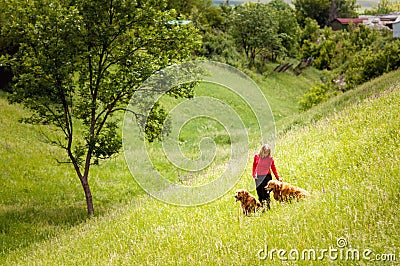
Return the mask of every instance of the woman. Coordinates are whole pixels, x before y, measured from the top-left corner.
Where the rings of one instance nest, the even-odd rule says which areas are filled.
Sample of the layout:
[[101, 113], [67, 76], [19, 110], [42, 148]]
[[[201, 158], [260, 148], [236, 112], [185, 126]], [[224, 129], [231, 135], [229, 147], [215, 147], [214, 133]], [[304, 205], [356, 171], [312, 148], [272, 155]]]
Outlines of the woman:
[[278, 181], [282, 181], [279, 176], [275, 166], [274, 161], [271, 155], [271, 149], [268, 145], [264, 144], [261, 148], [259, 153], [254, 156], [252, 175], [255, 180], [257, 193], [259, 200], [263, 205], [265, 201], [269, 210], [270, 208], [270, 197], [269, 193], [265, 189], [265, 187], [270, 180], [272, 180], [271, 169], [275, 177]]

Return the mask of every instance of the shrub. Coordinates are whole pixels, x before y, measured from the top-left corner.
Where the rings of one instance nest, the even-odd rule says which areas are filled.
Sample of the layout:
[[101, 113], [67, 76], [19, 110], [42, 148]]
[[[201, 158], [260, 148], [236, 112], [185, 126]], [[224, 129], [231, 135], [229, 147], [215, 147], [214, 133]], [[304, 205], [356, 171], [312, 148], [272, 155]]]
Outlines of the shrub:
[[309, 91], [304, 94], [299, 102], [301, 111], [302, 110], [307, 110], [320, 103], [327, 100], [328, 98], [328, 94], [329, 88], [327, 85], [323, 84], [317, 84], [310, 88]]
[[400, 52], [400, 40], [394, 39], [386, 44], [382, 50], [375, 51], [370, 49], [365, 49], [361, 51], [355, 55], [353, 61], [349, 65], [348, 69], [346, 73], [346, 82], [347, 84], [345, 89], [349, 90], [362, 83], [368, 81], [385, 73], [398, 69], [400, 66], [400, 60], [399, 56]]

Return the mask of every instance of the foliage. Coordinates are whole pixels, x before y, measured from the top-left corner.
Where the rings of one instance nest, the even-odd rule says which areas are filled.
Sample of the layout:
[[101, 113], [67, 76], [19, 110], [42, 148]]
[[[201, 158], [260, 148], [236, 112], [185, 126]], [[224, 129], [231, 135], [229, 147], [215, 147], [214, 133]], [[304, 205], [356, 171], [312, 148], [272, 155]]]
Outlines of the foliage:
[[306, 18], [305, 21], [305, 25], [303, 29], [301, 30], [300, 35], [300, 45], [303, 45], [306, 40], [310, 41], [311, 42], [317, 42], [318, 39], [320, 34], [320, 29], [317, 21], [313, 19], [309, 18]]
[[358, 27], [350, 27], [348, 36], [350, 44], [347, 48], [348, 48], [350, 53], [353, 53], [357, 51], [361, 51], [362, 49], [367, 48], [372, 46], [380, 39], [382, 33], [381, 33], [377, 30], [371, 29], [364, 25], [358, 25]]
[[241, 54], [237, 51], [234, 40], [231, 35], [221, 30], [213, 29], [213, 30], [205, 32], [203, 36], [203, 46], [201, 50], [201, 55], [209, 59], [224, 63], [237, 67], [242, 67], [243, 63], [241, 62], [245, 60], [243, 60]]
[[211, 7], [213, 1], [209, 0], [166, 0], [167, 4], [166, 8], [169, 9], [174, 9], [180, 15], [182, 15], [188, 17], [192, 13], [194, 9], [202, 10], [205, 8]]
[[335, 18], [340, 17], [356, 17], [357, 13], [356, 11], [358, 7], [355, 0], [294, 0], [293, 3], [294, 4], [299, 24], [303, 26], [305, 25], [305, 19], [310, 18], [316, 20], [320, 26], [322, 28], [329, 25]]
[[363, 13], [367, 15], [371, 15], [388, 14], [394, 12], [400, 12], [400, 1], [381, 0], [378, 4], [369, 9], [364, 10], [364, 12]]
[[271, 7], [272, 11], [276, 13], [275, 19], [277, 22], [277, 34], [281, 41], [280, 40], [281, 47], [275, 47], [271, 57], [271, 61], [275, 62], [279, 56], [281, 58], [289, 57], [293, 58], [297, 55], [299, 47], [298, 44], [300, 40], [299, 36], [301, 31], [300, 27], [296, 19], [295, 10], [288, 4], [281, 0], [273, 0], [267, 4]]
[[326, 84], [316, 84], [310, 88], [308, 92], [305, 93], [299, 103], [300, 105], [300, 109], [303, 110], [307, 110], [320, 103], [325, 101], [329, 98], [327, 94], [328, 94], [329, 88]]
[[226, 19], [223, 14], [223, 9], [218, 6], [213, 5], [212, 0], [167, 0], [167, 9], [172, 9], [176, 11], [178, 15], [178, 18], [190, 19], [194, 23], [195, 27], [204, 31], [208, 31], [212, 28], [213, 29], [221, 29], [224, 25]]
[[382, 48], [374, 50], [375, 49], [364, 49], [358, 53], [349, 65], [346, 73], [347, 77], [347, 89], [351, 89], [358, 85], [370, 80], [383, 74], [396, 69], [400, 68], [400, 40], [394, 39], [390, 41]]
[[[46, 0], [28, 2], [27, 6], [16, 5], [10, 1], [8, 13], [14, 18], [2, 28], [3, 34], [20, 41], [19, 51], [8, 61], [15, 75], [13, 93], [10, 98], [12, 102], [22, 103], [33, 112], [32, 121], [56, 126], [63, 134], [63, 138], [52, 139], [52, 143], [65, 149], [84, 188], [88, 204], [88, 213], [93, 214], [88, 178], [90, 165], [100, 159], [109, 158], [121, 149], [121, 138], [116, 132], [117, 125], [114, 113], [125, 108], [133, 93], [147, 77], [161, 68], [188, 58], [199, 45], [199, 37], [192, 25], [183, 25], [168, 23], [176, 19], [176, 12], [166, 10], [163, 2], [149, 0], [145, 2], [122, 1], [87, 1], [66, 5], [62, 2]], [[192, 97], [192, 89], [172, 90], [171, 95]], [[160, 135], [160, 131], [155, 131], [149, 140], [153, 140]], [[163, 120], [156, 115], [163, 112], [156, 112], [154, 122]], [[78, 139], [81, 134], [84, 139]], [[79, 120], [80, 126], [76, 126]]]
[[300, 25], [304, 27], [306, 18], [311, 18], [318, 22], [318, 26], [322, 27], [327, 24], [327, 16], [329, 12], [331, 2], [328, 0], [319, 0], [315, 1], [309, 0], [294, 0], [293, 3], [295, 7], [296, 12], [296, 16]]
[[316, 32], [314, 36], [318, 36], [317, 40], [313, 37], [310, 39], [305, 39], [303, 43], [301, 52], [302, 58], [312, 57], [314, 59], [313, 66], [321, 70], [327, 69], [335, 71], [341, 74], [348, 68], [348, 64], [353, 61], [356, 54], [364, 49], [378, 50], [385, 46], [385, 40], [389, 38], [388, 33], [369, 28], [363, 25], [359, 25], [358, 27], [351, 27], [347, 30], [339, 31], [334, 31], [328, 27], [325, 28]]
[[357, 10], [360, 6], [357, 2], [356, 0], [332, 0], [332, 3], [330, 15], [330, 22], [336, 18], [340, 17], [345, 18], [353, 18], [358, 16], [358, 14]]
[[[360, 84], [389, 71], [394, 70], [398, 68], [398, 40], [393, 40], [390, 32], [376, 30], [360, 24], [358, 27], [351, 27], [347, 30], [339, 31], [334, 31], [326, 27], [319, 31], [319, 36], [317, 40], [312, 41], [307, 39], [303, 42], [301, 54], [303, 58], [313, 57], [313, 66], [322, 70], [328, 70], [329, 75], [325, 75], [331, 79], [326, 81], [330, 83], [331, 90], [345, 91], [351, 89]], [[302, 109], [307, 109], [319, 102], [319, 99], [314, 99], [315, 95], [306, 92], [301, 101]], [[310, 89], [312, 92], [315, 88]]]
[[[0, 34], [0, 90], [9, 91], [9, 83], [12, 79], [13, 75], [9, 66], [3, 61], [5, 60], [1, 60], [1, 57], [5, 56], [8, 54], [15, 54], [18, 48], [18, 41], [7, 37], [2, 34]], [[5, 24], [8, 18], [7, 18], [5, 14], [6, 13], [0, 12], [0, 30], [1, 32], [1, 27]], [[4, 10], [7, 8], [7, 4], [3, 1], [1, 1], [0, 4], [0, 11]]]
[[236, 42], [237, 48], [245, 54], [249, 62], [249, 67], [255, 66], [257, 58], [261, 59], [261, 62], [264, 63], [268, 60], [274, 62], [279, 58], [285, 58], [286, 56], [295, 55], [298, 42], [299, 27], [295, 19], [294, 12], [290, 6], [281, 0], [276, 0], [267, 4], [255, 3], [248, 3], [235, 7], [230, 17], [231, 32], [232, 36]]
[[310, 57], [314, 59], [313, 66], [321, 70], [327, 69], [330, 70], [333, 68], [333, 62], [335, 59], [335, 54], [338, 52], [337, 47], [337, 43], [334, 39], [335, 36], [330, 28], [326, 27], [323, 31], [320, 31], [321, 35], [319, 37], [317, 41], [305, 40], [302, 47], [302, 58], [310, 58]]
[[[280, 258], [288, 258], [288, 251], [317, 250], [318, 264], [330, 264], [335, 255], [338, 263], [358, 262], [369, 263], [362, 255], [364, 250], [378, 254], [398, 254], [400, 238], [395, 225], [399, 214], [399, 173], [400, 151], [398, 130], [400, 121], [399, 85], [384, 82], [387, 76], [357, 89], [360, 96], [365, 88], [380, 87], [372, 96], [356, 103], [351, 98], [349, 107], [339, 111], [331, 104], [328, 113], [324, 113], [323, 119], [279, 137], [279, 144], [273, 154], [281, 176], [287, 181], [311, 191], [310, 199], [283, 205], [272, 200], [272, 209], [266, 213], [257, 213], [248, 217], [241, 216], [239, 203], [235, 202], [233, 196], [235, 189], [248, 186], [250, 179], [251, 164], [236, 186], [224, 196], [209, 204], [193, 207], [172, 206], [158, 201], [147, 195], [140, 195], [104, 216], [88, 220], [69, 229], [60, 230], [56, 237], [41, 241], [8, 254], [0, 263], [7, 265], [52, 264], [115, 264], [119, 265], [162, 264], [202, 265], [229, 264], [257, 265], [262, 264], [280, 264]], [[274, 250], [274, 255], [261, 260], [258, 253], [267, 250]], [[360, 260], [354, 257], [342, 258], [356, 250], [360, 251]], [[347, 246], [343, 248], [337, 245], [338, 238], [346, 239]], [[330, 248], [337, 251], [330, 257], [322, 251]], [[310, 265], [311, 259], [295, 261], [300, 265]], [[390, 81], [398, 81], [398, 71], [395, 78], [392, 72]], [[279, 248], [287, 253], [276, 255]], [[38, 223], [36, 228], [40, 230], [43, 223]], [[249, 243], [262, 243], [262, 245], [249, 245]]]
[[249, 66], [251, 67], [255, 65], [256, 56], [260, 55], [261, 51], [265, 48], [273, 45], [278, 42], [277, 33], [277, 25], [275, 20], [273, 19], [272, 14], [267, 5], [258, 3], [249, 3], [235, 7], [230, 23], [231, 27], [231, 33], [237, 45], [245, 54], [249, 61]]
[[225, 25], [226, 21], [226, 18], [223, 13], [221, 8], [214, 6], [210, 4], [208, 5], [196, 7], [193, 8], [189, 16], [189, 17], [193, 22], [196, 27], [204, 31], [206, 31], [210, 29], [223, 29]]

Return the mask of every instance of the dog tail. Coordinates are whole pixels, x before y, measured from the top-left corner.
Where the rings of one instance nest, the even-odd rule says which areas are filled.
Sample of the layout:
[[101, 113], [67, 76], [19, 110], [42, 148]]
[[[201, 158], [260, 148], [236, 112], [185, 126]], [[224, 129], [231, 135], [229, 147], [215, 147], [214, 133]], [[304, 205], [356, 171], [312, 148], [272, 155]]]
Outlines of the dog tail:
[[310, 195], [310, 194], [307, 190], [301, 189], [300, 188], [300, 193], [297, 195], [300, 197], [309, 197]]

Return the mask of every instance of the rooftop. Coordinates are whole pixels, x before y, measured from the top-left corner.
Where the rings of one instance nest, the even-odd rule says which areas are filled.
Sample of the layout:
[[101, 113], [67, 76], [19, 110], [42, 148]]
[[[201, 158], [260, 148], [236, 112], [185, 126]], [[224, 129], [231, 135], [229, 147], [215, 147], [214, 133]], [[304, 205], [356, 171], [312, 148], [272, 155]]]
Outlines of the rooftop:
[[336, 18], [337, 21], [343, 25], [347, 25], [351, 23], [356, 24], [364, 23], [362, 22], [366, 20], [369, 18]]

